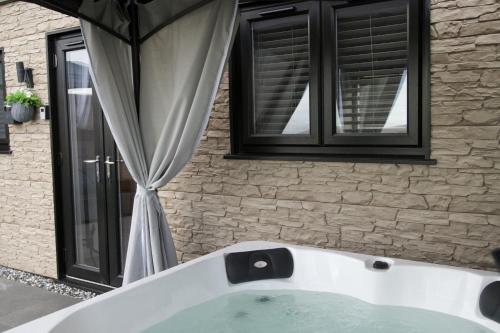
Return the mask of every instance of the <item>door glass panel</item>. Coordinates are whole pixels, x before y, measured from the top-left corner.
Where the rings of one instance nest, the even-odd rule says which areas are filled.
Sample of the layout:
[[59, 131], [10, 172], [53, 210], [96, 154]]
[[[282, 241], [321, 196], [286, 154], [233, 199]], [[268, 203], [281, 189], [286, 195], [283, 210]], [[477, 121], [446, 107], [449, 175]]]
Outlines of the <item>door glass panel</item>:
[[289, 18], [258, 22], [253, 25], [253, 48], [254, 90], [253, 135], [310, 135], [309, 83], [310, 79], [309, 28], [308, 15]]
[[406, 3], [395, 2], [383, 7], [379, 6], [375, 7], [370, 11], [358, 10], [354, 8], [338, 9], [337, 14], [337, 51], [338, 55], [337, 84], [336, 132], [348, 134], [407, 133], [408, 124], [407, 120], [408, 40], [408, 21]]
[[95, 116], [95, 95], [93, 91], [89, 69], [90, 61], [85, 49], [66, 52], [67, 107], [68, 113], [71, 150], [71, 160], [73, 193], [75, 245], [76, 264], [99, 268], [98, 205], [98, 195], [99, 171], [97, 145], [98, 135]]
[[120, 241], [121, 259], [122, 275], [125, 264], [125, 260], [127, 252], [128, 243], [131, 224], [133, 205], [136, 189], [136, 184], [132, 178], [120, 154], [118, 153], [117, 163], [119, 195], [120, 225]]

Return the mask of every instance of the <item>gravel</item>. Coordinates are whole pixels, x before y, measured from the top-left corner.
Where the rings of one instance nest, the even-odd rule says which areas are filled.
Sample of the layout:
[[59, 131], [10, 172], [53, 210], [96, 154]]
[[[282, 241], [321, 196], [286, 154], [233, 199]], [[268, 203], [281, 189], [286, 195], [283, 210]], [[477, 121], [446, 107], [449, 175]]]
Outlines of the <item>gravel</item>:
[[0, 278], [16, 281], [27, 285], [40, 288], [63, 295], [83, 300], [87, 300], [96, 296], [96, 294], [92, 292], [69, 286], [59, 281], [53, 279], [30, 273], [9, 268], [8, 267], [0, 266]]

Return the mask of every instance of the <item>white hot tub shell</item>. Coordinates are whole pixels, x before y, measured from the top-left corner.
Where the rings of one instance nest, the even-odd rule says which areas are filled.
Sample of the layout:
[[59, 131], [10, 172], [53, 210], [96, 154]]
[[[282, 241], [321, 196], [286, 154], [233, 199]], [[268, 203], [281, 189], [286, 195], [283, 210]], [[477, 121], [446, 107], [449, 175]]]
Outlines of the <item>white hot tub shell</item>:
[[[475, 322], [495, 332], [500, 332], [500, 324], [483, 316], [479, 308], [479, 297], [484, 287], [495, 281], [500, 281], [500, 273], [466, 269], [396, 259], [384, 258], [358, 254], [265, 242], [247, 242], [225, 248], [158, 274], [75, 305], [13, 329], [8, 333], [56, 333], [139, 332], [160, 322], [180, 311], [229, 293], [247, 290], [287, 290], [291, 289], [334, 293], [348, 295], [373, 304], [411, 307], [444, 313]], [[225, 255], [230, 253], [286, 247], [292, 253], [294, 264], [293, 274], [290, 278], [255, 281], [232, 285], [226, 276]], [[391, 266], [386, 270], [373, 269], [373, 263], [378, 260], [386, 262]]]

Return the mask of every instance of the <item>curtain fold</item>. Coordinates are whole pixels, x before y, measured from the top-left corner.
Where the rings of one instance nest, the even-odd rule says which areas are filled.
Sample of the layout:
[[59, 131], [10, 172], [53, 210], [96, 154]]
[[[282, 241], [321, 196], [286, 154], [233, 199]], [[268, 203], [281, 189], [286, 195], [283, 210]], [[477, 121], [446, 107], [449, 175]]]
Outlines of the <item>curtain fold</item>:
[[206, 126], [232, 40], [238, 1], [228, 0], [214, 0], [177, 20], [156, 33], [141, 45], [141, 68], [140, 121], [137, 116], [132, 77], [131, 49], [129, 45], [92, 24], [82, 20], [81, 25], [91, 62], [93, 81], [106, 118], [117, 145], [132, 176], [138, 185], [133, 208], [132, 222], [124, 275], [124, 284], [161, 271], [177, 264], [175, 247], [157, 191], [179, 173], [192, 156]]

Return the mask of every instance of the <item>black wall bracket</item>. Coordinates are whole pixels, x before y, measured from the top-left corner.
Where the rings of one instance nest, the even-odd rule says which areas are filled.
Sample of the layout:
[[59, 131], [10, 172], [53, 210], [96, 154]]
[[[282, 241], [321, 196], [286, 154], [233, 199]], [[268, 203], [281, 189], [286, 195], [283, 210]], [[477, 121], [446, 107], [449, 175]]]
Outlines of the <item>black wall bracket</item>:
[[16, 62], [16, 68], [18, 80], [19, 83], [25, 83], [27, 87], [27, 88], [31, 89], [34, 88], [33, 75], [33, 70], [30, 68], [25, 68], [23, 62]]

